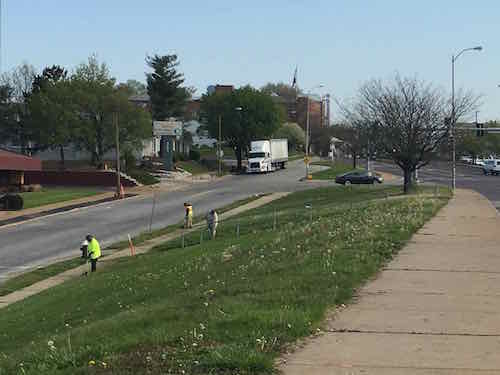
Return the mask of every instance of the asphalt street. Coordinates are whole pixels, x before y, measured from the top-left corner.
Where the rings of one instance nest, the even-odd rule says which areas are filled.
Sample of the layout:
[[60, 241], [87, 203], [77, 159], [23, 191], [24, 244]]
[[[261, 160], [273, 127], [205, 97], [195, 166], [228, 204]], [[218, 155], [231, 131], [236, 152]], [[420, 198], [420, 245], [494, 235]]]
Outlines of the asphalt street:
[[[480, 193], [490, 200], [499, 210], [500, 208], [500, 176], [484, 175], [481, 168], [464, 165], [457, 165], [456, 174], [456, 188], [472, 189]], [[441, 162], [437, 163], [433, 163], [421, 169], [418, 174], [419, 180], [424, 183], [433, 183], [451, 186], [451, 168], [448, 163]], [[373, 167], [378, 170], [391, 173], [402, 177], [401, 169], [397, 166], [385, 163], [375, 162]]]
[[[137, 197], [40, 218], [27, 222], [0, 228], [0, 282], [10, 273], [50, 262], [55, 259], [78, 255], [80, 244], [86, 234], [93, 233], [103, 246], [126, 239], [128, 234], [135, 235], [148, 230], [152, 209], [152, 195]], [[195, 215], [206, 213], [209, 209], [225, 206], [235, 201], [255, 194], [282, 191], [293, 191], [323, 185], [325, 183], [300, 182], [299, 178], [305, 175], [305, 168], [302, 161], [290, 162], [287, 169], [264, 175], [240, 175], [228, 176], [217, 181], [191, 184], [182, 190], [157, 194], [153, 228], [159, 228], [179, 222], [183, 217], [183, 202], [188, 201], [193, 204]]]
[[[87, 233], [94, 233], [103, 246], [126, 239], [128, 234], [135, 235], [148, 230], [152, 207], [152, 195], [102, 204], [37, 219], [27, 222], [0, 228], [0, 282], [10, 273], [47, 263], [53, 260], [79, 254], [79, 244]], [[288, 169], [265, 175], [240, 175], [228, 176], [216, 181], [191, 184], [182, 190], [157, 194], [153, 228], [159, 228], [179, 222], [183, 217], [183, 203], [188, 200], [194, 205], [195, 215], [207, 213], [209, 209], [221, 207], [254, 194], [282, 191], [295, 191], [320, 186], [325, 186], [325, 182], [302, 182], [298, 180], [306, 174], [302, 160], [289, 163]], [[484, 176], [481, 169], [460, 165], [457, 169], [457, 187], [475, 190], [487, 197], [496, 207], [500, 209], [500, 176]], [[425, 183], [450, 184], [450, 172], [447, 163], [436, 163], [423, 168], [419, 173], [419, 178]], [[378, 170], [401, 176], [401, 170], [395, 165], [375, 162], [374, 166]]]

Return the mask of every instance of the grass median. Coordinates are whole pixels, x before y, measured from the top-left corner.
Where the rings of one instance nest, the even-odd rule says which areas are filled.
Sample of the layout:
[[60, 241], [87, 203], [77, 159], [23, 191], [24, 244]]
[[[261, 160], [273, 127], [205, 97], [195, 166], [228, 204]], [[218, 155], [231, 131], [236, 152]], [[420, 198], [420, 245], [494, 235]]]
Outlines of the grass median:
[[59, 187], [57, 188], [44, 188], [38, 192], [32, 192], [20, 193], [24, 201], [24, 209], [34, 208], [46, 205], [68, 201], [91, 196], [102, 193], [104, 192], [93, 189], [77, 188], [67, 188]]
[[310, 165], [315, 165], [328, 167], [330, 168], [320, 171], [316, 172], [312, 174], [312, 178], [316, 180], [334, 180], [336, 176], [353, 170], [352, 165], [341, 162], [321, 161], [317, 162], [314, 162]]
[[[305, 191], [293, 194], [260, 208], [250, 211], [222, 224], [217, 239], [182, 249], [166, 244], [150, 254], [120, 260], [113, 267], [89, 277], [71, 281], [4, 309], [0, 315], [0, 373], [51, 374], [104, 373], [137, 374], [157, 373], [200, 374], [244, 374], [273, 373], [273, 362], [286, 346], [313, 332], [319, 327], [327, 309], [348, 300], [364, 281], [375, 274], [448, 199], [448, 195], [426, 195], [389, 199], [400, 194], [397, 188], [361, 188], [346, 189], [337, 187]], [[239, 238], [231, 225], [240, 225]]]

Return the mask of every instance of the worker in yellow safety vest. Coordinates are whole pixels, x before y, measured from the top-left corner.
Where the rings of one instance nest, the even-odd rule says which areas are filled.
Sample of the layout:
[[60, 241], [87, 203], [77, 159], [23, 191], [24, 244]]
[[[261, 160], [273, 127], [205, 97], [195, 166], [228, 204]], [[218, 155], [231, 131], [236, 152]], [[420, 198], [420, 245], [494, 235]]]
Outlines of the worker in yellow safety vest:
[[192, 228], [193, 224], [193, 208], [191, 204], [189, 203], [184, 203], [185, 211], [185, 217], [184, 224], [184, 228]]
[[98, 258], [101, 257], [101, 251], [100, 246], [98, 242], [94, 236], [90, 234], [86, 235], [86, 239], [88, 243], [87, 250], [88, 248], [88, 256], [90, 257], [91, 267], [91, 272], [95, 272]]

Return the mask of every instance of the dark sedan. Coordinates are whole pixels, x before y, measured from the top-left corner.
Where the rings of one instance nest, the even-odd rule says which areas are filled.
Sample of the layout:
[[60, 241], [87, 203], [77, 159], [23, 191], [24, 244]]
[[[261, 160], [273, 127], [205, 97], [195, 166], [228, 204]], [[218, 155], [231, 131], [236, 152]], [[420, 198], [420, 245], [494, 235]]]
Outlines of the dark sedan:
[[337, 183], [345, 185], [356, 184], [374, 184], [375, 182], [379, 183], [383, 183], [383, 177], [376, 173], [364, 171], [352, 171], [336, 176], [335, 181]]

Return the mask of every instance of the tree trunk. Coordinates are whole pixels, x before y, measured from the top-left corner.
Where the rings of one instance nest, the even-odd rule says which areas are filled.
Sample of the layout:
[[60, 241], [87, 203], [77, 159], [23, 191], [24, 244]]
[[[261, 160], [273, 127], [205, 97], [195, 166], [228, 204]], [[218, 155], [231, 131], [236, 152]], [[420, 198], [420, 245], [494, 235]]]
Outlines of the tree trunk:
[[403, 185], [404, 193], [406, 194], [411, 190], [412, 186], [412, 172], [410, 168], [406, 168], [405, 170], [404, 168], [404, 187]]
[[357, 167], [357, 157], [356, 153], [351, 154], [353, 155], [353, 169], [356, 169]]
[[103, 148], [103, 142], [102, 138], [99, 137], [97, 140], [97, 161], [98, 167], [99, 169], [103, 169], [102, 160], [103, 162], [103, 153], [104, 155]]
[[242, 150], [241, 146], [237, 145], [236, 148], [235, 152], [237, 160], [237, 169], [239, 172], [242, 168]]
[[63, 145], [59, 145], [60, 159], [60, 168], [61, 170], [65, 170], [65, 158], [64, 149]]

